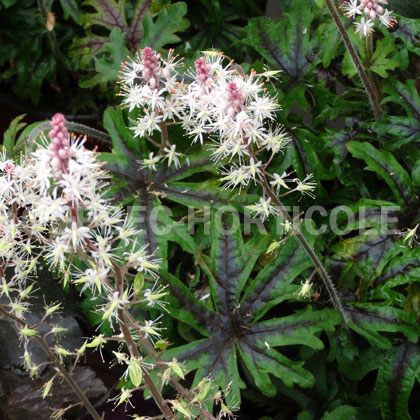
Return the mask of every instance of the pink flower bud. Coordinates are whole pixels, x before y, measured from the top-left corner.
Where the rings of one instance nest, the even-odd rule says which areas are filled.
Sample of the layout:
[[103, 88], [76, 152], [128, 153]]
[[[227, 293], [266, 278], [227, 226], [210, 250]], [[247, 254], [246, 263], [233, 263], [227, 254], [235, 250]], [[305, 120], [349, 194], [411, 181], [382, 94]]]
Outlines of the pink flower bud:
[[200, 57], [199, 59], [195, 61], [196, 72], [197, 74], [197, 79], [202, 85], [205, 84], [208, 79], [212, 79], [209, 73], [211, 68], [209, 64], [205, 63], [204, 57]]
[[245, 99], [245, 95], [240, 91], [236, 83], [231, 81], [232, 82], [229, 82], [226, 89], [227, 91], [228, 96], [227, 100], [228, 104], [228, 113], [230, 117], [232, 113], [231, 109], [233, 109], [235, 113], [236, 113], [240, 112], [243, 108], [244, 103]]
[[66, 126], [66, 122], [65, 117], [60, 113], [56, 113], [51, 120], [51, 129], [49, 133], [51, 140], [49, 148], [51, 159], [51, 166], [53, 169], [53, 174], [56, 179], [60, 178], [63, 171], [65, 171], [68, 166], [68, 159], [71, 158], [72, 154], [70, 147], [69, 136]]
[[142, 60], [142, 76], [149, 84], [153, 88], [157, 87], [159, 68], [159, 60], [155, 52], [149, 47], [147, 47], [142, 50], [141, 54]]

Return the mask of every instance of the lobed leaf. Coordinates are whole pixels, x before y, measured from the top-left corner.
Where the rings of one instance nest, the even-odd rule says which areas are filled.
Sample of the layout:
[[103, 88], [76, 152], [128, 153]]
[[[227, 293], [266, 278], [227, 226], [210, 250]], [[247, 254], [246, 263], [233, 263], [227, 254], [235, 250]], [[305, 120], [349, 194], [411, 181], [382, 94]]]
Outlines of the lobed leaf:
[[262, 17], [251, 19], [245, 29], [245, 36], [241, 42], [252, 47], [257, 51], [271, 64], [284, 70], [291, 78], [295, 79], [309, 72], [312, 68], [318, 64], [320, 60], [317, 55], [311, 54], [319, 41], [316, 37], [312, 38], [310, 29], [313, 16], [311, 12], [311, 2], [307, 0], [296, 0], [287, 10], [283, 19], [273, 19], [266, 17]]
[[346, 144], [347, 148], [353, 156], [364, 160], [367, 165], [365, 169], [376, 172], [388, 185], [392, 191], [400, 206], [404, 207], [415, 200], [413, 192], [412, 185], [409, 174], [407, 172], [390, 152], [383, 150], [379, 150], [367, 142], [357, 142], [353, 141]]
[[420, 332], [420, 328], [417, 322], [417, 318], [415, 314], [406, 312], [400, 309], [388, 306], [381, 306], [376, 303], [367, 303], [355, 302], [345, 308], [351, 319], [349, 327], [367, 339], [372, 346], [376, 346], [383, 349], [388, 349], [392, 348], [391, 342], [382, 332], [401, 333], [407, 337], [411, 342], [416, 343]]
[[155, 22], [150, 14], [145, 14], [143, 21], [143, 32], [144, 34], [140, 44], [140, 48], [149, 47], [155, 50], [161, 49], [164, 45], [176, 43], [180, 41], [180, 38], [174, 33], [185, 30], [189, 26], [189, 22], [184, 17], [187, 12], [187, 5], [183, 2], [177, 2], [161, 10]]

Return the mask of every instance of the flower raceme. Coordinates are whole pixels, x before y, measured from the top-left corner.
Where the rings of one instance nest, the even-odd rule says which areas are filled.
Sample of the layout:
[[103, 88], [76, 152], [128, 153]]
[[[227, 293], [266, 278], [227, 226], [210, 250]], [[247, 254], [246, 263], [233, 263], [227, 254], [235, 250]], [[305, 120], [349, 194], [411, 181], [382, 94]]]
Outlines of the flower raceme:
[[[57, 113], [51, 121], [50, 141], [42, 135], [41, 143], [33, 153], [15, 162], [6, 158], [5, 150], [0, 156], [0, 292], [2, 312], [19, 321], [19, 333], [24, 350], [24, 362], [31, 375], [36, 375], [40, 368], [33, 363], [29, 345], [37, 336], [41, 341], [46, 337], [40, 337], [40, 326], [59, 308], [59, 304], [45, 307], [45, 315], [37, 325], [28, 325], [30, 309], [29, 299], [36, 280], [38, 267], [44, 263], [63, 280], [65, 285], [71, 282], [83, 293], [88, 290], [97, 303], [96, 310], [101, 316], [102, 322], [108, 322], [113, 330], [117, 322], [122, 332], [129, 309], [134, 303], [152, 307], [155, 303], [164, 307], [166, 291], [160, 287], [157, 272], [161, 261], [148, 252], [148, 245], [141, 242], [141, 231], [136, 229], [134, 219], [125, 216], [121, 208], [114, 206], [105, 198], [107, 174], [93, 152], [84, 148], [84, 140], [71, 137], [67, 131], [64, 116]], [[160, 335], [159, 319], [132, 323], [142, 334], [133, 336], [131, 332], [110, 337], [98, 336], [77, 350], [77, 356], [81, 356], [87, 347], [101, 349], [107, 340], [116, 340], [122, 345], [130, 340], [154, 342]], [[57, 364], [62, 365], [64, 357], [76, 354], [56, 344], [50, 351], [56, 354]], [[66, 330], [54, 324], [48, 333], [56, 335]], [[55, 376], [45, 386], [43, 397], [48, 396]], [[142, 278], [142, 287], [134, 287], [137, 276]], [[150, 289], [143, 290], [143, 285], [152, 280]], [[124, 398], [128, 401], [131, 394], [129, 389]], [[172, 160], [178, 159], [178, 155], [173, 155]], [[133, 375], [129, 376], [134, 385]], [[148, 78], [152, 73], [146, 72]]]
[[351, 18], [355, 18], [359, 15], [361, 15], [361, 20], [355, 23], [355, 32], [360, 34], [360, 36], [369, 36], [373, 30], [375, 18], [379, 20], [380, 24], [388, 27], [392, 27], [397, 22], [395, 17], [391, 15], [392, 12], [382, 6], [381, 4], [388, 4], [387, 0], [350, 0], [344, 2], [341, 7], [343, 8], [347, 17]]
[[156, 53], [149, 47], [145, 47], [135, 58], [122, 64], [122, 70], [120, 76], [121, 94], [124, 98], [122, 104], [128, 107], [130, 112], [136, 108], [142, 108], [142, 113], [134, 123], [133, 131], [135, 136], [143, 137], [151, 134], [156, 130], [160, 130], [160, 123], [171, 120], [175, 117], [180, 117], [182, 105], [180, 99], [182, 91], [178, 87], [177, 77], [179, 68], [181, 64], [171, 49], [166, 60]]
[[[140, 233], [130, 218], [125, 216], [121, 209], [112, 205], [104, 198], [107, 175], [96, 158], [95, 153], [84, 148], [84, 140], [73, 138], [68, 134], [63, 116], [57, 113], [51, 121], [50, 143], [44, 135], [39, 146], [29, 157], [22, 157], [19, 164], [7, 159], [4, 151], [0, 158], [0, 294], [8, 297], [17, 317], [24, 316], [26, 304], [23, 300], [28, 283], [36, 279], [37, 267], [44, 260], [51, 269], [60, 273], [65, 283], [70, 281], [84, 290], [89, 289], [95, 294], [111, 302], [118, 302], [117, 309], [130, 305], [130, 279], [134, 278], [132, 271], [141, 273], [155, 282], [160, 262], [148, 252], [147, 245], [139, 244]], [[116, 312], [103, 304], [103, 312], [110, 315], [105, 318], [115, 317]], [[121, 251], [118, 257], [115, 252], [117, 248]], [[143, 300], [146, 304], [149, 300], [144, 296]], [[119, 271], [120, 281], [115, 277]], [[6, 280], [6, 269], [10, 274]]]
[[[166, 131], [166, 124], [180, 124], [193, 143], [199, 142], [203, 144], [206, 139], [209, 143], [213, 161], [220, 164], [221, 180], [224, 188], [247, 187], [250, 183], [262, 184], [265, 177], [279, 179], [281, 175], [268, 173], [266, 170], [273, 157], [284, 150], [290, 139], [283, 127], [275, 125], [276, 112], [280, 107], [275, 98], [269, 94], [265, 84], [275, 78], [278, 72], [268, 71], [258, 74], [254, 71], [246, 75], [220, 52], [210, 51], [203, 52], [203, 56], [195, 61], [195, 68], [181, 75], [182, 61], [170, 51], [168, 57], [164, 59], [148, 47], [137, 54], [134, 59], [124, 62], [120, 77], [122, 104], [132, 110], [137, 108], [139, 115], [137, 120], [132, 120], [134, 135], [148, 139], [153, 144], [152, 151], [157, 142], [148, 137], [155, 131], [161, 131], [162, 143], [158, 150], [150, 152], [149, 157], [140, 161], [140, 169], [156, 170], [159, 163], [166, 161], [168, 166], [179, 167], [181, 154], [176, 151], [176, 145], [170, 143]], [[308, 194], [314, 189], [313, 182], [302, 189], [303, 184], [296, 179], [285, 178], [281, 183], [276, 183], [277, 192], [282, 188], [286, 194], [296, 191]], [[257, 203], [253, 209], [261, 218], [267, 218], [268, 214], [277, 215], [273, 206], [266, 206], [263, 211], [259, 211], [261, 203]], [[286, 183], [295, 182], [297, 189], [289, 187]], [[263, 202], [267, 200], [263, 189]]]

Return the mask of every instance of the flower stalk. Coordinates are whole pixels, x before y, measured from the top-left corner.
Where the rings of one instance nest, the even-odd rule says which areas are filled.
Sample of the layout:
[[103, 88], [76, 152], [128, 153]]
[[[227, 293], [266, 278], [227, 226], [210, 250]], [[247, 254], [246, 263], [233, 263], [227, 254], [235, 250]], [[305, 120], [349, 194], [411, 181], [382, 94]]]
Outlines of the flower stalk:
[[299, 227], [296, 225], [276, 193], [272, 189], [269, 184], [265, 175], [262, 180], [262, 185], [266, 193], [279, 209], [280, 214], [288, 224], [290, 224], [297, 239], [300, 244], [304, 249], [311, 260], [315, 268], [319, 274], [326, 288], [335, 309], [339, 312], [343, 319], [343, 323], [348, 333], [347, 320], [347, 316], [339, 298], [336, 290], [326, 269], [306, 239]]
[[[47, 342], [38, 333], [33, 336], [36, 339], [50, 359], [75, 393], [93, 418], [96, 420], [104, 420], [97, 412], [92, 404], [78, 385], [74, 380], [71, 375], [64, 367], [57, 358], [54, 353], [50, 348]], [[6, 310], [4, 309], [3, 305], [0, 305], [0, 312], [5, 316], [9, 318], [24, 328], [26, 324], [22, 319], [20, 319]]]
[[375, 120], [376, 120], [382, 115], [382, 111], [379, 105], [379, 94], [374, 84], [369, 79], [365, 71], [357, 53], [354, 48], [347, 33], [333, 0], [326, 0], [327, 7], [338, 29], [345, 46], [365, 88], [367, 94], [372, 108]]

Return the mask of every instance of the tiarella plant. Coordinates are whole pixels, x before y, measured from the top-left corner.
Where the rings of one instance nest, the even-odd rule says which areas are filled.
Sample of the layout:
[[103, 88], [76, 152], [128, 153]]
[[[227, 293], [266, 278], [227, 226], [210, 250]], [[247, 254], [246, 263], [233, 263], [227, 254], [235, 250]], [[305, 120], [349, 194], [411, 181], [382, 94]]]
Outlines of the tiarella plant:
[[[174, 418], [174, 415], [147, 371], [157, 366], [165, 372], [164, 381], [169, 381], [174, 375], [183, 377], [183, 368], [174, 359], [167, 363], [158, 359], [151, 363], [144, 362], [144, 355], [154, 351], [148, 340], [159, 338], [159, 320], [134, 321], [129, 312], [130, 306], [142, 304], [149, 307], [163, 305], [162, 300], [166, 293], [157, 276], [160, 262], [149, 249], [138, 241], [138, 230], [133, 219], [125, 216], [121, 208], [112, 205], [105, 197], [108, 175], [102, 169], [94, 153], [84, 148], [82, 139], [72, 138], [67, 131], [64, 117], [57, 113], [51, 121], [50, 142], [44, 137], [34, 152], [16, 163], [2, 155], [1, 168], [2, 219], [1, 230], [1, 291], [8, 301], [0, 306], [2, 314], [12, 319], [18, 329], [25, 352], [25, 366], [35, 377], [39, 366], [32, 362], [29, 343], [35, 339], [48, 354], [57, 369], [57, 373], [44, 386], [43, 397], [48, 395], [56, 377], [64, 376], [95, 419], [100, 418], [62, 363], [63, 357], [76, 355], [76, 362], [88, 348], [101, 349], [108, 340], [127, 344], [124, 351], [114, 352], [118, 363], [126, 366], [124, 377], [130, 380], [131, 388], [123, 388], [116, 405], [129, 402], [131, 393], [145, 383], [165, 418]], [[107, 321], [116, 334], [106, 338], [102, 333], [87, 341], [79, 349], [66, 349], [58, 344], [51, 348], [45, 339], [48, 335], [61, 333], [66, 330], [55, 325], [46, 333], [40, 334], [40, 327], [61, 308], [59, 303], [45, 307], [45, 316], [33, 326], [25, 317], [30, 311], [29, 300], [39, 268], [43, 263], [63, 281], [64, 288], [70, 283], [80, 287], [81, 292], [97, 297], [96, 309], [103, 322]], [[177, 384], [184, 398], [194, 400], [194, 395]], [[194, 405], [199, 410], [204, 398], [195, 398]], [[144, 290], [145, 281], [150, 281], [152, 286]], [[171, 404], [176, 407], [179, 401], [175, 400]]]
[[[180, 40], [185, 59], [161, 47], [180, 41], [177, 34], [186, 28], [185, 3], [91, 1], [83, 20], [87, 37], [74, 40], [74, 54], [92, 46], [82, 65], [94, 65], [99, 74], [81, 82], [87, 87], [118, 79], [120, 106], [107, 108], [103, 117], [103, 132], [68, 121], [59, 113], [51, 121], [26, 127], [19, 116], [5, 133], [0, 168], [0, 316], [17, 327], [23, 365], [35, 380], [45, 400], [58, 395], [62, 377], [70, 384], [75, 396], [55, 407], [54, 419], [72, 417], [72, 408], [83, 403], [93, 418], [113, 419], [108, 407], [145, 419], [206, 419], [241, 418], [321, 420], [408, 420], [418, 418], [420, 308], [418, 233], [420, 180], [418, 67], [420, 23], [410, 0], [386, 1], [284, 0], [278, 18], [254, 17], [238, 30], [245, 16], [256, 14], [255, 7], [245, 11], [240, 0], [202, 2], [214, 27], [208, 38], [225, 44], [226, 36], [238, 39], [227, 54], [247, 55], [249, 63], [238, 64], [211, 44], [194, 51], [198, 38]], [[90, 390], [77, 376], [77, 363], [92, 352], [108, 362], [117, 382], [101, 405], [92, 404]], [[66, 294], [74, 292], [81, 311], [94, 329], [76, 345], [62, 338], [66, 328], [59, 320]], [[64, 287], [63, 294], [45, 300], [40, 318], [32, 316], [46, 270]], [[39, 346], [47, 353], [48, 362], [38, 360]], [[138, 399], [154, 400], [149, 407]], [[205, 28], [193, 20], [191, 28]]]

